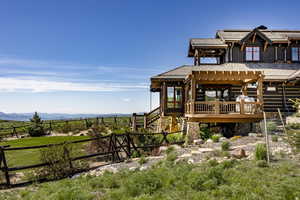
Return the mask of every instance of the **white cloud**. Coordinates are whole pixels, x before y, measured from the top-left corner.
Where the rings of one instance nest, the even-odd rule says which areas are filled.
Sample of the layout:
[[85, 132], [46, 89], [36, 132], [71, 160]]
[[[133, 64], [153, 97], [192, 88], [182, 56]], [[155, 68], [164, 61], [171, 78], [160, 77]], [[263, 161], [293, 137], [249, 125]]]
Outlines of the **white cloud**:
[[123, 98], [122, 101], [127, 102], [131, 102], [131, 99], [129, 98]]
[[79, 83], [59, 81], [40, 80], [11, 78], [0, 78], [0, 91], [7, 92], [42, 92], [65, 91], [72, 91], [95, 92], [107, 92], [120, 91], [137, 90], [146, 89], [148, 85], [140, 84], [134, 84], [108, 83]]

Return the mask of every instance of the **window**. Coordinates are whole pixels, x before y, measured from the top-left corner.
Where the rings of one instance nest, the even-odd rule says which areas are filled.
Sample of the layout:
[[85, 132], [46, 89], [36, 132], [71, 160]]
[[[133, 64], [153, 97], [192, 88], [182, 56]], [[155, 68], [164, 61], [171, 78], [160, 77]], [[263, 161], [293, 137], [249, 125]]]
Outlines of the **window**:
[[182, 96], [182, 88], [180, 87], [176, 87], [170, 86], [172, 87], [167, 87], [167, 108], [181, 108]]
[[300, 48], [298, 47], [292, 47], [292, 61], [300, 61]]
[[260, 59], [260, 47], [246, 47], [246, 61], [259, 61]]

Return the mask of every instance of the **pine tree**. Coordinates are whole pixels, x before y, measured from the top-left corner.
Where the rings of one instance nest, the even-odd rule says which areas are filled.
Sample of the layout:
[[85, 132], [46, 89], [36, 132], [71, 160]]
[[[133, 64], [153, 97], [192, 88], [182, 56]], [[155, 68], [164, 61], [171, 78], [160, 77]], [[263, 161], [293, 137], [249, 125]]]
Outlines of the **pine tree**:
[[45, 132], [43, 126], [42, 121], [40, 117], [36, 111], [33, 116], [30, 120], [33, 124], [32, 126], [28, 128], [29, 135], [33, 137], [36, 137], [45, 135]]

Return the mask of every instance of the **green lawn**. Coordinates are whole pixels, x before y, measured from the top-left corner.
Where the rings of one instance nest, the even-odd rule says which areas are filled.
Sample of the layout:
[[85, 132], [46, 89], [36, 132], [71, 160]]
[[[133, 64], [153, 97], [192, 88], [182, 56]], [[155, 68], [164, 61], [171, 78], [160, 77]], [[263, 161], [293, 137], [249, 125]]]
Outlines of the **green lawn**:
[[[67, 141], [75, 141], [90, 138], [87, 136], [53, 136], [49, 137], [35, 137], [18, 139], [5, 142], [0, 142], [0, 145], [10, 145], [10, 147], [22, 147], [39, 145], [52, 144], [61, 143]], [[9, 167], [13, 167], [27, 165], [36, 164], [40, 162], [39, 160], [40, 152], [39, 154], [40, 149], [30, 149], [26, 150], [6, 151], [6, 155]], [[78, 148], [82, 148], [82, 142], [78, 144]]]

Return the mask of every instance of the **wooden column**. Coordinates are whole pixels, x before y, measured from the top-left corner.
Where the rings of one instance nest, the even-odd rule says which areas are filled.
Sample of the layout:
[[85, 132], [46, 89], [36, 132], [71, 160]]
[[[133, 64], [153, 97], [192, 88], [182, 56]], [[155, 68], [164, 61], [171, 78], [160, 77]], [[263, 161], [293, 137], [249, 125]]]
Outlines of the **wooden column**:
[[263, 103], [263, 77], [260, 77], [257, 82], [257, 102], [261, 103], [262, 105]]
[[191, 104], [192, 102], [191, 107], [191, 114], [194, 114], [195, 110], [195, 106], [196, 92], [196, 82], [194, 74], [192, 74], [191, 81], [191, 94], [192, 92], [191, 99]]

